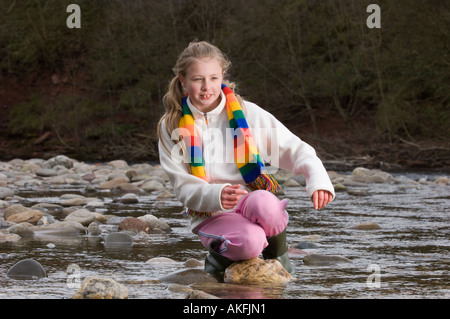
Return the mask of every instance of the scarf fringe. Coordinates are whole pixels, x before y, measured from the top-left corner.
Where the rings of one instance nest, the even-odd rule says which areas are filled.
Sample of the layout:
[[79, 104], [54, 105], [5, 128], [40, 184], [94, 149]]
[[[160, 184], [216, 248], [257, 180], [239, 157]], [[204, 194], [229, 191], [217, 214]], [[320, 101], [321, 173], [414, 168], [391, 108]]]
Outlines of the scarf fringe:
[[192, 210], [188, 208], [185, 212], [185, 216], [190, 217], [210, 217], [212, 216], [212, 212], [197, 212]]
[[283, 187], [279, 182], [272, 174], [262, 173], [253, 181], [246, 184], [246, 185], [249, 189], [253, 191], [258, 190], [266, 190], [274, 194], [279, 191], [283, 189]]

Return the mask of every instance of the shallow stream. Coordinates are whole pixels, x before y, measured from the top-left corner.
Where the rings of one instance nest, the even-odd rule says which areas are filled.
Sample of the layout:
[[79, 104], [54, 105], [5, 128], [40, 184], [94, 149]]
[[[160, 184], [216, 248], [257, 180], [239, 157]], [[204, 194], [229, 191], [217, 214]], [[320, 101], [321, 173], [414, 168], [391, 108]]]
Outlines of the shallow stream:
[[[288, 229], [288, 242], [290, 246], [306, 240], [314, 242], [317, 247], [303, 250], [311, 254], [333, 255], [348, 258], [351, 263], [338, 263], [322, 266], [303, 264], [302, 255], [292, 253], [291, 258], [297, 280], [284, 287], [247, 286], [224, 284], [205, 286], [198, 284], [194, 287], [223, 298], [450, 298], [450, 217], [450, 185], [401, 182], [385, 184], [372, 183], [361, 187], [348, 187], [364, 192], [358, 196], [349, 192], [339, 192], [335, 201], [322, 211], [313, 210], [305, 194], [304, 187], [286, 187], [284, 197], [290, 199], [287, 208], [290, 218]], [[124, 284], [128, 289], [130, 299], [184, 298], [184, 294], [171, 291], [166, 284], [157, 281], [161, 277], [184, 267], [184, 262], [189, 259], [204, 260], [206, 253], [196, 236], [190, 232], [187, 221], [181, 213], [182, 205], [176, 200], [157, 200], [156, 195], [140, 196], [139, 203], [127, 205], [113, 202], [108, 191], [95, 194], [106, 202], [105, 214], [118, 216], [101, 226], [104, 233], [115, 229], [122, 218], [131, 216], [136, 217], [149, 213], [168, 222], [172, 229], [170, 233], [137, 236], [133, 248], [116, 250], [105, 249], [102, 236], [61, 237], [41, 236], [0, 245], [0, 298], [71, 298], [85, 277], [91, 275], [110, 277]], [[83, 194], [84, 188], [68, 185], [55, 187], [49, 190], [20, 190], [15, 194], [23, 198], [27, 206], [42, 202], [55, 203], [62, 194], [71, 193]], [[15, 280], [7, 278], [6, 273], [16, 262], [28, 258], [33, 258], [44, 266], [49, 277], [37, 280]], [[399, 180], [434, 180], [435, 176], [416, 173], [392, 174]], [[145, 262], [153, 257], [169, 257], [178, 262], [164, 267], [151, 265]], [[364, 231], [352, 229], [355, 225], [368, 222], [378, 224], [381, 229]]]

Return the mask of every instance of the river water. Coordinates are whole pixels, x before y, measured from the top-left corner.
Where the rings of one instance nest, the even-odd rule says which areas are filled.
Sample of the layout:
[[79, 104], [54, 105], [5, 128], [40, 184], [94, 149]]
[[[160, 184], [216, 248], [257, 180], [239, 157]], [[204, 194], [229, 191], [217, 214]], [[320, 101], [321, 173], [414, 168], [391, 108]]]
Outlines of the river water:
[[[297, 280], [282, 287], [249, 286], [225, 284], [205, 286], [198, 284], [193, 287], [224, 298], [450, 298], [450, 225], [449, 220], [450, 186], [424, 182], [435, 179], [435, 175], [416, 173], [392, 174], [402, 182], [377, 184], [372, 183], [352, 188], [365, 196], [359, 196], [352, 192], [339, 192], [336, 199], [325, 210], [313, 211], [302, 186], [286, 188], [284, 197], [289, 199], [287, 210], [290, 216], [288, 228], [288, 242], [290, 246], [305, 241], [315, 242], [315, 248], [303, 249], [306, 253], [346, 257], [350, 262], [325, 265], [304, 265], [302, 254], [292, 254], [291, 259]], [[114, 250], [104, 248], [102, 236], [59, 237], [41, 236], [10, 243], [0, 243], [0, 298], [58, 299], [71, 298], [85, 277], [90, 275], [110, 277], [124, 284], [128, 289], [130, 299], [184, 298], [185, 294], [173, 292], [168, 285], [157, 281], [161, 277], [184, 267], [184, 262], [191, 258], [203, 261], [206, 253], [196, 236], [190, 232], [188, 223], [181, 212], [183, 207], [176, 199], [160, 201], [153, 195], [139, 196], [139, 203], [126, 205], [114, 202], [107, 191], [94, 194], [103, 198], [106, 205], [102, 212], [116, 216], [100, 227], [104, 233], [115, 230], [121, 218], [132, 216], [137, 217], [149, 213], [166, 221], [172, 227], [169, 233], [136, 236], [133, 248]], [[45, 190], [18, 189], [16, 193], [27, 206], [42, 202], [53, 203], [58, 202], [60, 196], [67, 193], [84, 194], [84, 186], [63, 185]], [[6, 273], [18, 260], [33, 258], [45, 267], [48, 277], [37, 280], [14, 280], [7, 277]], [[160, 267], [145, 262], [153, 257], [170, 257], [175, 263]], [[351, 228], [355, 225], [368, 222], [379, 224], [380, 230], [356, 230]], [[416, 180], [422, 179], [422, 183], [409, 183], [409, 179]]]

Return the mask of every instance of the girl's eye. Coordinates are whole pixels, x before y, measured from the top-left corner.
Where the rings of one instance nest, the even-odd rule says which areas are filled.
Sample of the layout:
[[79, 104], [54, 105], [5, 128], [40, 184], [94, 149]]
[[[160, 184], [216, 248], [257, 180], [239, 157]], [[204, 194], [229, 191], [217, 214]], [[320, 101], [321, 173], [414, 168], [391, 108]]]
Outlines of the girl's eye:
[[201, 81], [203, 79], [199, 78], [194, 78], [194, 81]]

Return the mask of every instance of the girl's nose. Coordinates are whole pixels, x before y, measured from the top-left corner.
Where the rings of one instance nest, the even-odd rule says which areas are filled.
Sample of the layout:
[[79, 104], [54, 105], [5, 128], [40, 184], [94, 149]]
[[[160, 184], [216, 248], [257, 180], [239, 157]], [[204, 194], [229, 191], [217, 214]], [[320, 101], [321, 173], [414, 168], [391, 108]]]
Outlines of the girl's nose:
[[205, 79], [203, 82], [202, 86], [202, 90], [205, 91], [207, 91], [209, 89], [210, 85], [209, 80]]

